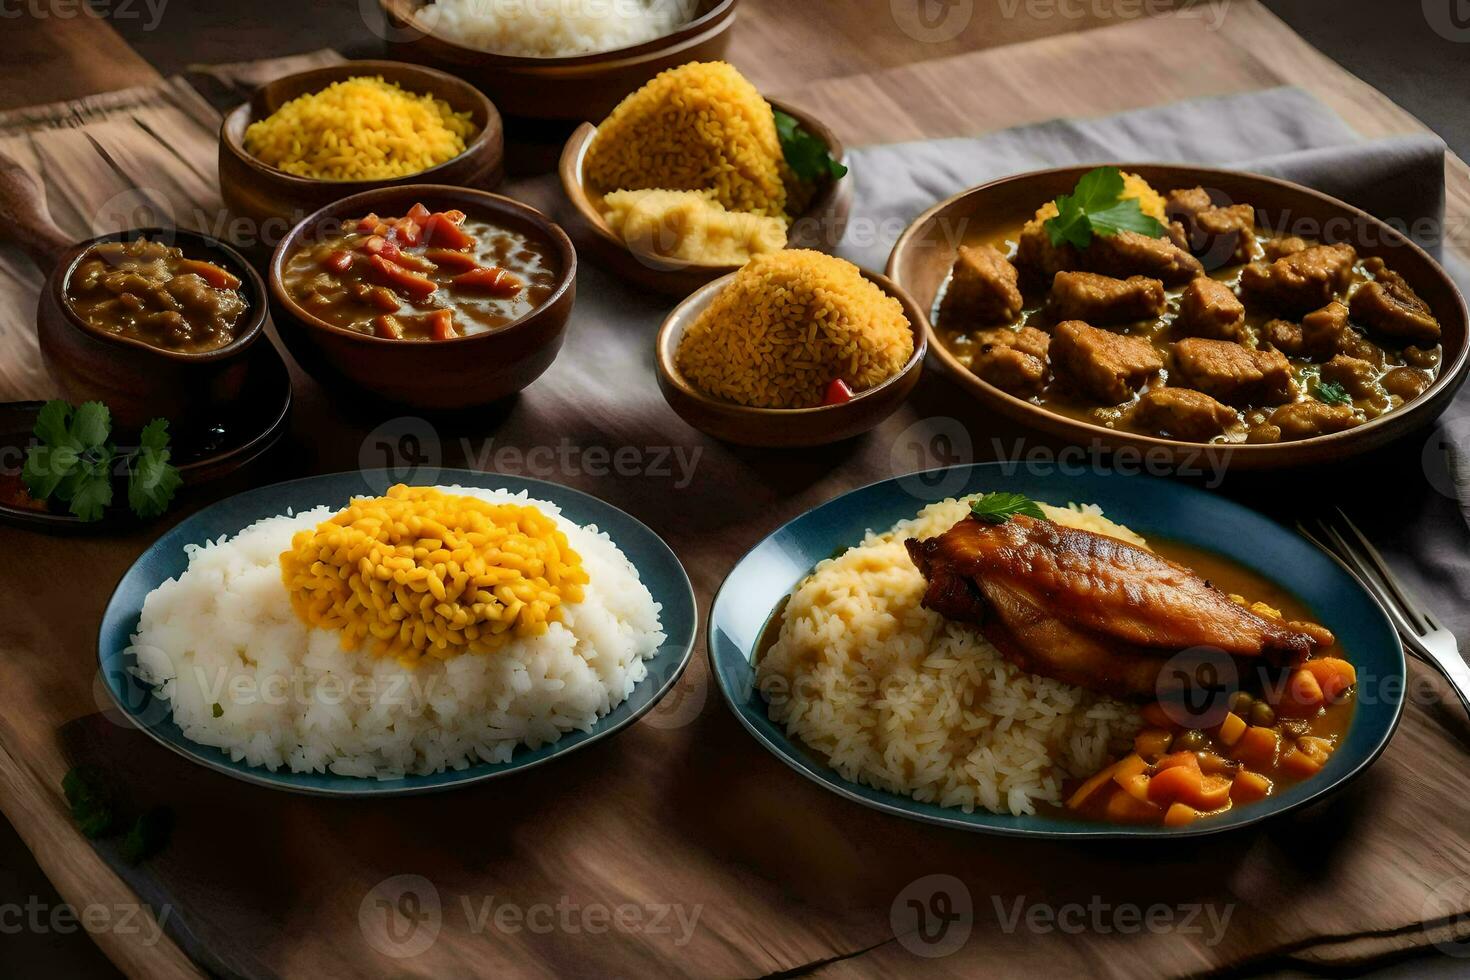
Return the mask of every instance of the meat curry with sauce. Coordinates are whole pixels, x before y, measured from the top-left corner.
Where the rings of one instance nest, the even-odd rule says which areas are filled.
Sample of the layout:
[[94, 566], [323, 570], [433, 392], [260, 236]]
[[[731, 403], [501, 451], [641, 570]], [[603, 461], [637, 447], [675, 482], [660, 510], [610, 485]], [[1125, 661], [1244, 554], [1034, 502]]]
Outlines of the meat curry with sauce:
[[1115, 429], [1200, 443], [1277, 443], [1347, 430], [1395, 410], [1421, 395], [1438, 376], [1442, 358], [1439, 321], [1406, 280], [1379, 258], [1360, 256], [1351, 245], [1274, 236], [1258, 226], [1251, 204], [1221, 204], [1201, 187], [1174, 189], [1164, 199], [1134, 175], [1125, 175], [1130, 189], [1157, 216], [1160, 238], [1129, 230], [1094, 235], [1086, 248], [1050, 236], [1045, 225], [1058, 211], [1049, 203], [1012, 235], [962, 247], [934, 311], [940, 339], [964, 366], [992, 385], [1058, 414]]

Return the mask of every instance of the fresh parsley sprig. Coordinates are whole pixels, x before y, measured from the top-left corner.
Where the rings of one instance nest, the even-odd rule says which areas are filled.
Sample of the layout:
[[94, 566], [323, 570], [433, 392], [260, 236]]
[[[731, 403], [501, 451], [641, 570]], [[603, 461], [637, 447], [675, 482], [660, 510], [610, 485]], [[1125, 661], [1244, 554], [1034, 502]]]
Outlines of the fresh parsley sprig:
[[142, 518], [161, 516], [183, 480], [170, 461], [168, 422], [157, 418], [142, 429], [139, 448], [120, 457], [116, 446], [109, 441], [112, 425], [109, 409], [100, 402], [87, 402], [75, 408], [64, 400], [52, 400], [41, 408], [33, 431], [37, 441], [29, 448], [21, 475], [29, 494], [36, 500], [54, 499], [67, 504], [70, 513], [86, 522], [99, 521], [113, 500], [113, 473], [120, 462], [127, 470], [129, 507]]
[[829, 178], [836, 181], [850, 172], [847, 167], [833, 158], [824, 142], [803, 128], [795, 118], [778, 110], [773, 110], [779, 139], [786, 162], [800, 180], [810, 183], [816, 183]]
[[1352, 404], [1352, 397], [1342, 384], [1332, 381], [1326, 381], [1318, 379], [1313, 387], [1313, 394], [1317, 401], [1330, 405]]
[[1014, 516], [1022, 515], [1037, 519], [1045, 519], [1045, 515], [1036, 502], [1018, 493], [998, 492], [984, 495], [971, 502], [971, 513], [975, 518], [994, 524], [1005, 524]]
[[1133, 231], [1151, 237], [1161, 237], [1165, 232], [1164, 226], [1156, 219], [1144, 213], [1137, 198], [1124, 198], [1125, 184], [1121, 171], [1116, 167], [1098, 167], [1081, 177], [1071, 194], [1063, 194], [1054, 200], [1058, 213], [1043, 224], [1053, 247], [1068, 243], [1080, 248], [1087, 248], [1095, 235], [1110, 237], [1124, 231]]

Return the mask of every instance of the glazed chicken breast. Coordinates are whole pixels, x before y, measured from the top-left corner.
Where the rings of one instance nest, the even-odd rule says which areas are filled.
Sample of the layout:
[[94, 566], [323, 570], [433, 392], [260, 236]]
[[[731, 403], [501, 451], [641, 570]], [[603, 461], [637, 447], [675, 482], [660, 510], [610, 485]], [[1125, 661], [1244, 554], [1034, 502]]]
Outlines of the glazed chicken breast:
[[1329, 631], [1314, 624], [1287, 622], [1260, 615], [1215, 588], [1192, 570], [1122, 540], [1018, 515], [999, 525], [969, 516], [935, 539], [905, 542], [911, 558], [929, 583], [923, 605], [955, 621], [975, 624], [1009, 661], [1030, 672], [1122, 698], [1153, 699], [1161, 694], [1160, 672], [1171, 656], [1192, 648], [1212, 648], [1236, 658], [1268, 658], [1272, 664], [1295, 664], [1334, 639]]

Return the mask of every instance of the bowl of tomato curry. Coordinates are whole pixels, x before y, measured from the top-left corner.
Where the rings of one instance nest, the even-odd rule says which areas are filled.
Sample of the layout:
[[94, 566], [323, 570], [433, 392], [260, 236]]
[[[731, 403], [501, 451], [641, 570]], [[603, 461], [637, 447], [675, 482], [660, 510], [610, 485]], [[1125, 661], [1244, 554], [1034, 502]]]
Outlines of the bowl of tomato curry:
[[496, 194], [447, 186], [415, 185], [367, 192], [340, 200], [305, 219], [279, 244], [270, 266], [270, 286], [278, 311], [278, 331], [303, 368], [325, 383], [359, 389], [392, 403], [428, 410], [451, 410], [489, 404], [525, 388], [550, 366], [560, 349], [575, 295], [576, 254], [565, 233], [536, 209]]

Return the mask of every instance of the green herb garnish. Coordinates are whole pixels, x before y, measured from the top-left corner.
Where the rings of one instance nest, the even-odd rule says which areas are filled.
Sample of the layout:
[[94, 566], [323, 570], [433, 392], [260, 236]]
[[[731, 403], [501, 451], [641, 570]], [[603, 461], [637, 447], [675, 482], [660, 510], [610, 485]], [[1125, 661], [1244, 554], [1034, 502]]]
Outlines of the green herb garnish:
[[831, 156], [825, 143], [802, 127], [794, 117], [778, 110], [773, 110], [779, 139], [786, 162], [798, 178], [809, 183], [816, 183], [829, 178], [833, 180], [840, 179], [848, 173], [848, 168]]
[[34, 432], [37, 442], [29, 448], [21, 474], [29, 495], [38, 500], [55, 499], [68, 504], [69, 512], [83, 521], [99, 521], [113, 498], [112, 475], [120, 461], [129, 475], [128, 502], [139, 517], [150, 518], [163, 514], [182, 481], [178, 470], [171, 464], [167, 420], [155, 419], [142, 430], [139, 448], [119, 458], [118, 449], [110, 442], [111, 420], [109, 409], [101, 402], [87, 402], [75, 408], [63, 400], [48, 401], [38, 414]]
[[1059, 247], [1065, 242], [1084, 249], [1091, 244], [1094, 234], [1109, 237], [1124, 231], [1132, 231], [1154, 238], [1161, 237], [1166, 230], [1159, 221], [1143, 212], [1137, 198], [1124, 198], [1125, 183], [1121, 171], [1114, 166], [1096, 168], [1083, 176], [1070, 195], [1063, 194], [1054, 200], [1059, 214], [1045, 221], [1044, 226], [1053, 247]]
[[1037, 503], [1020, 494], [999, 492], [986, 494], [971, 502], [971, 514], [979, 519], [994, 524], [1004, 524], [1017, 514], [1039, 519], [1046, 519], [1044, 514]]
[[71, 770], [63, 777], [62, 787], [73, 817], [82, 833], [91, 840], [105, 836], [114, 829], [115, 814], [110, 795], [99, 773], [88, 767], [79, 767]]
[[1331, 381], [1324, 381], [1319, 379], [1315, 384], [1313, 390], [1314, 397], [1319, 401], [1329, 405], [1351, 404], [1352, 398], [1345, 388], [1339, 383]]
[[173, 829], [174, 817], [171, 809], [161, 806], [150, 809], [137, 818], [119, 845], [119, 854], [128, 865], [135, 865], [161, 851], [167, 844]]

